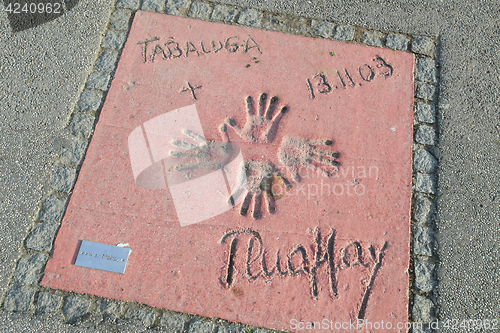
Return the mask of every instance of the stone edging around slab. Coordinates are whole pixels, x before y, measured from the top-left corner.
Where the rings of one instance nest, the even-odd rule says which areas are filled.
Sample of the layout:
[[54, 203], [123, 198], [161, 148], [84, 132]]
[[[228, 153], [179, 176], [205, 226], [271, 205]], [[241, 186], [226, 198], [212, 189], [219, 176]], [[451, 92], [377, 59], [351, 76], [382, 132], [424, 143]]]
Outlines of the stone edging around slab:
[[[49, 191], [40, 203], [40, 210], [21, 247], [21, 256], [11, 277], [10, 284], [1, 301], [2, 309], [9, 311], [25, 311], [37, 314], [50, 314], [70, 324], [85, 322], [97, 325], [104, 320], [113, 323], [131, 319], [141, 321], [145, 327], [163, 327], [176, 332], [272, 332], [266, 329], [228, 322], [214, 318], [206, 318], [146, 306], [132, 302], [125, 302], [46, 288], [39, 286], [40, 281], [74, 185], [124, 44], [127, 38], [133, 16], [138, 9], [228, 24], [244, 26], [312, 37], [316, 37], [391, 49], [413, 53], [416, 57], [415, 84], [413, 163], [413, 189], [410, 273], [410, 297], [409, 318], [414, 322], [429, 323], [436, 319], [436, 299], [434, 269], [438, 261], [435, 254], [436, 246], [433, 238], [435, 207], [437, 162], [434, 152], [437, 138], [436, 129], [436, 112], [438, 89], [438, 72], [436, 60], [436, 39], [370, 30], [358, 27], [240, 7], [207, 2], [184, 0], [117, 0], [99, 49], [97, 59], [84, 87], [67, 127], [73, 136], [71, 144], [61, 152], [59, 160], [55, 162]], [[424, 332], [428, 329], [413, 328], [413, 332]]]

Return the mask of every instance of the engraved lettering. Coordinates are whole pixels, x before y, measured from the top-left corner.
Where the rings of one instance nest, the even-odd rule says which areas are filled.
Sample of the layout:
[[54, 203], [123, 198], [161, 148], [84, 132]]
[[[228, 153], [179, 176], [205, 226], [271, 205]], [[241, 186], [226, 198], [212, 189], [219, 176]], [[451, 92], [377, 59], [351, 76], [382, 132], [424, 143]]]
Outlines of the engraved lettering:
[[[259, 47], [259, 46], [255, 40], [251, 37], [249, 36], [247, 40], [246, 41], [245, 47], [244, 49], [244, 53], [247, 53], [250, 49], [255, 48], [262, 54], [262, 52]], [[249, 46], [250, 41], [254, 44], [251, 46]]]
[[200, 42], [200, 44], [202, 52], [206, 54], [207, 53], [211, 53], [211, 51], [206, 51], [204, 47], [203, 42]]
[[287, 270], [283, 270], [281, 266], [281, 261], [279, 253], [279, 249], [277, 252], [276, 259], [276, 270], [279, 275], [280, 276], [284, 276], [288, 275], [288, 271]]
[[[259, 233], [249, 229], [239, 229], [230, 231], [224, 234], [220, 242], [222, 244], [232, 237], [230, 244], [229, 255], [223, 269], [224, 275], [221, 279], [221, 283], [224, 287], [229, 288], [234, 284], [236, 276], [243, 276], [236, 274], [238, 267], [241, 271], [243, 262], [237, 263], [235, 259], [243, 257], [237, 255], [238, 245], [242, 237], [249, 237], [246, 250], [246, 259], [244, 263], [244, 275], [249, 281], [253, 281], [260, 277], [268, 280], [272, 279], [273, 275], [283, 278], [287, 276], [307, 277], [309, 281], [311, 295], [314, 299], [318, 297], [318, 283], [317, 279], [318, 271], [326, 262], [327, 264], [326, 268], [328, 272], [328, 282], [330, 293], [330, 297], [334, 298], [338, 297], [336, 276], [337, 270], [335, 262], [335, 231], [333, 231], [323, 239], [318, 228], [315, 232], [314, 247], [306, 247], [299, 245], [292, 249], [287, 257], [285, 270], [283, 269], [279, 250], [277, 251], [275, 267], [270, 270], [266, 259], [268, 254], [265, 249], [262, 239]], [[307, 249], [312, 249], [310, 256]], [[322, 250], [324, 245], [327, 250]], [[312, 261], [308, 260], [312, 257]]]
[[[374, 68], [367, 64], [363, 64], [358, 67], [358, 72], [363, 81], [370, 82], [375, 79], [376, 74], [385, 78], [392, 76], [394, 70], [392, 66], [379, 56], [372, 59], [376, 64]], [[309, 91], [311, 100], [316, 98], [316, 93], [327, 94], [332, 92], [333, 88], [338, 89], [338, 86], [332, 86], [328, 80], [327, 76], [322, 73], [318, 73], [310, 79], [306, 79], [306, 85]], [[347, 68], [343, 68], [334, 72], [337, 76], [342, 88], [345, 89], [349, 86], [353, 88], [357, 85], [356, 84], [353, 79]], [[313, 87], [312, 81], [315, 79], [317, 80]], [[373, 68], [380, 69], [376, 72]], [[363, 84], [359, 83], [359, 87]]]
[[369, 65], [365, 64], [364, 64], [359, 67], [359, 73], [361, 77], [363, 80], [368, 82], [372, 81], [375, 75], [374, 71], [373, 70]]
[[[183, 53], [181, 49], [180, 50], [179, 45], [176, 41], [170, 40], [164, 44], [168, 49], [171, 56], [171, 57], [176, 58], [177, 58], [181, 57]], [[174, 44], [175, 46], [176, 47], [172, 50], [169, 46]], [[174, 51], [178, 52], [176, 53], [178, 54], [174, 54]]]
[[[249, 245], [247, 249], [246, 272], [248, 277], [252, 276], [248, 267], [254, 262], [262, 255], [263, 247], [262, 241], [260, 235], [256, 232], [249, 229], [243, 229], [241, 230], [236, 230], [230, 231], [224, 234], [220, 241], [221, 244], [224, 244], [229, 237], [234, 236], [231, 242], [227, 265], [226, 266], [226, 274], [222, 281], [223, 285], [227, 287], [227, 288], [231, 287], [234, 281], [235, 265], [235, 260], [237, 248], [238, 236], [242, 234], [246, 234], [250, 236]], [[253, 250], [255, 239], [259, 244], [259, 251], [256, 256], [252, 261], [251, 254]]]
[[364, 319], [367, 304], [376, 275], [378, 271], [382, 265], [382, 260], [385, 254], [385, 250], [386, 250], [388, 245], [387, 240], [383, 246], [378, 253], [378, 257], [376, 257], [374, 246], [370, 246], [370, 251], [375, 262], [372, 271], [369, 282], [367, 286], [361, 303], [360, 308], [358, 315], [358, 319]]
[[[250, 52], [254, 49], [262, 55], [262, 50], [256, 40], [249, 36], [244, 42], [240, 43], [240, 36], [230, 36], [225, 39], [218, 40], [214, 38], [210, 41], [176, 41], [174, 37], [168, 37], [168, 41], [163, 44], [156, 44], [153, 49], [149, 44], [152, 42], [162, 39], [158, 37], [151, 38], [137, 43], [139, 45], [143, 45], [142, 50], [142, 54], [143, 62], [154, 62], [158, 55], [162, 55], [164, 59], [173, 59], [182, 57], [187, 58], [194, 53], [196, 53], [198, 57], [201, 54], [216, 54], [223, 49], [231, 53], [237, 53], [239, 49], [244, 54]], [[256, 57], [252, 57], [255, 63], [259, 63], [259, 61]]]
[[366, 267], [362, 260], [362, 250], [361, 246], [359, 242], [353, 241], [355, 242], [352, 242], [342, 250], [342, 261], [345, 265], [347, 267], [351, 267], [359, 264], [362, 266]]
[[384, 69], [378, 74], [385, 77], [386, 78], [392, 76], [393, 72], [394, 71], [392, 66], [387, 63], [384, 59], [379, 56], [378, 56], [372, 60], [379, 63], [375, 66], [378, 68]]
[[[338, 282], [336, 275], [338, 270], [335, 257], [335, 241], [336, 233], [334, 229], [323, 239], [318, 227], [314, 232], [314, 246], [307, 246], [299, 245], [290, 250], [287, 260], [287, 269], [283, 271], [279, 249], [276, 254], [276, 265], [270, 271], [266, 260], [268, 253], [265, 249], [262, 238], [259, 233], [250, 229], [240, 229], [230, 231], [224, 234], [220, 241], [223, 245], [230, 237], [231, 239], [228, 257], [223, 270], [225, 275], [220, 279], [222, 285], [226, 288], [230, 288], [235, 282], [236, 276], [245, 277], [251, 282], [261, 277], [269, 281], [276, 274], [279, 278], [294, 277], [308, 277], [310, 285], [311, 296], [316, 300], [319, 294], [318, 281], [318, 271], [326, 263], [330, 298], [334, 299], [339, 297], [337, 286]], [[372, 244], [368, 247], [367, 252], [370, 258], [363, 256], [363, 248], [360, 242], [352, 241], [338, 251], [340, 255], [340, 262], [345, 265], [344, 269], [351, 269], [358, 267], [363, 270], [370, 268], [368, 282], [360, 284], [364, 290], [358, 313], [358, 319], [363, 319], [371, 292], [377, 273], [382, 266], [382, 262], [388, 245], [387, 240], [378, 251]], [[243, 237], [248, 237], [245, 262], [236, 262], [238, 258], [244, 258], [237, 254], [238, 246]], [[363, 262], [364, 258], [368, 262]], [[239, 269], [241, 273], [237, 274]]]
[[356, 86], [355, 85], [355, 84], [350, 75], [348, 71], [346, 70], [348, 69], [344, 69], [346, 75], [349, 80], [351, 88], [352, 87]]
[[151, 42], [156, 41], [160, 39], [159, 37], [154, 37], [154, 38], [140, 42], [136, 43], [139, 44], [137, 45], [144, 44], [143, 52], [143, 56], [144, 62], [147, 62], [147, 45]]
[[234, 42], [231, 44], [230, 45], [230, 40], [234, 38], [237, 40], [239, 40], [239, 37], [235, 36], [230, 36], [232, 37], [228, 37], [225, 42], [225, 47], [227, 51], [235, 53], [233, 52], [236, 52], [238, 50], [239, 46], [238, 42]]
[[166, 55], [164, 51], [161, 47], [161, 46], [157, 44], [154, 49], [152, 55], [151, 61], [153, 62], [155, 60], [155, 56], [158, 54], [162, 54], [164, 59], [169, 59], [169, 56]]
[[319, 81], [317, 85], [319, 88], [317, 89], [319, 93], [327, 93], [331, 92], [332, 89], [330, 84], [326, 81], [326, 77], [324, 74], [320, 73], [318, 74], [317, 74], [312, 78], [319, 78]]
[[262, 242], [263, 241], [259, 240], [258, 247], [258, 251], [256, 255], [252, 257], [252, 255], [254, 248], [254, 237], [253, 237], [249, 239], [248, 244], [247, 251], [246, 272], [247, 277], [251, 280], [254, 280], [260, 276], [260, 274], [264, 271], [259, 271], [255, 274], [251, 274], [251, 268], [252, 264], [258, 260], [262, 253], [263, 248], [262, 246]]
[[199, 57], [199, 53], [198, 51], [192, 42], [186, 42], [186, 44], [185, 57], [187, 58], [189, 54], [189, 52], [196, 52], [196, 53]]
[[305, 80], [307, 81], [307, 84], [310, 92], [311, 98], [312, 99], [316, 98], [315, 97], [313, 89], [311, 83], [309, 79]]
[[339, 79], [341, 83], [343, 88], [346, 89], [346, 85], [343, 80], [339, 72], [337, 70], [337, 74]]
[[330, 292], [332, 297], [337, 298], [338, 296], [337, 284], [336, 273], [335, 260], [334, 256], [335, 240], [336, 233], [334, 229], [331, 234], [328, 238], [327, 243], [328, 264], [329, 268], [329, 280]]
[[[290, 274], [291, 275], [297, 275], [297, 274], [305, 272], [305, 273], [309, 274], [308, 262], [307, 255], [306, 251], [303, 246], [297, 246], [297, 247], [293, 249], [290, 253], [288, 257], [287, 267]], [[298, 268], [294, 268], [292, 263], [293, 259], [293, 256], [297, 254], [300, 254], [301, 258], [300, 264]]]
[[215, 53], [219, 52], [223, 47], [223, 44], [219, 41], [218, 40], [219, 45], [219, 48], [216, 48], [215, 43], [214, 41], [211, 41], [212, 48], [214, 52]]

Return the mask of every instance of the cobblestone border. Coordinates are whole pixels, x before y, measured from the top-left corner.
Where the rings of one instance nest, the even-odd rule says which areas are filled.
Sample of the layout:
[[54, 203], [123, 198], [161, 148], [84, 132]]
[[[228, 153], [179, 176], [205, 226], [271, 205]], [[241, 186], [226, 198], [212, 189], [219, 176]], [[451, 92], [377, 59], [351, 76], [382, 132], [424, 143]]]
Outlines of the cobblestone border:
[[[119, 58], [130, 29], [132, 18], [138, 9], [234, 25], [238, 25], [293, 34], [386, 48], [413, 53], [416, 59], [414, 76], [415, 80], [412, 217], [411, 222], [410, 297], [409, 318], [415, 322], [430, 323], [436, 318], [436, 302], [434, 269], [439, 260], [435, 255], [436, 245], [433, 239], [435, 207], [437, 161], [435, 154], [437, 136], [436, 131], [436, 113], [439, 77], [436, 59], [436, 39], [432, 38], [379, 31], [326, 21], [312, 19], [205, 1], [179, 0], [117, 0], [101, 42], [96, 61], [68, 123], [67, 128], [73, 136], [71, 144], [63, 150], [53, 169], [49, 192], [41, 199], [39, 212], [21, 247], [21, 255], [0, 303], [3, 310], [12, 311], [26, 311], [37, 314], [49, 314], [70, 324], [81, 323], [97, 325], [103, 322], [119, 323], [124, 320], [134, 320], [142, 323], [145, 328], [162, 327], [174, 332], [208, 332], [265, 333], [274, 331], [213, 318], [207, 318], [146, 306], [132, 302], [125, 302], [41, 287], [39, 283], [52, 250], [54, 240], [59, 228], [102, 106], [106, 97]], [[414, 328], [412, 332], [427, 332], [431, 330]]]

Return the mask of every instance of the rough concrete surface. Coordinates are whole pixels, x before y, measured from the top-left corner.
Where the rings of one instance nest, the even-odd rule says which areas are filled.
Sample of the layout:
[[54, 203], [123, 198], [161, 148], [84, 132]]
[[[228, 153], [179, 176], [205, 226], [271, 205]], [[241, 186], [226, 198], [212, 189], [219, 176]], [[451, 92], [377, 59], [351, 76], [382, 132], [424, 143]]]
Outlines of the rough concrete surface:
[[[285, 14], [299, 15], [320, 21], [326, 20], [340, 24], [349, 24], [386, 32], [434, 37], [438, 36], [437, 58], [439, 83], [439, 100], [436, 105], [437, 145], [431, 152], [439, 161], [436, 180], [437, 198], [437, 218], [434, 236], [438, 243], [436, 255], [439, 261], [435, 268], [437, 299], [436, 315], [441, 319], [499, 319], [500, 279], [498, 272], [500, 259], [498, 247], [500, 224], [500, 120], [499, 116], [500, 88], [500, 45], [497, 40], [500, 33], [500, 4], [496, 1], [447, 0], [417, 1], [364, 1], [334, 2], [326, 0], [292, 1], [262, 0], [220, 0], [213, 3], [233, 5]], [[69, 143], [64, 128], [85, 84], [111, 11], [112, 0], [80, 0], [73, 10], [53, 21], [15, 34], [11, 33], [3, 6], [0, 14], [0, 290], [4, 292], [15, 265], [23, 239], [39, 209], [38, 202], [48, 190], [53, 160]], [[83, 326], [74, 327], [30, 313], [0, 311], [0, 332], [87, 332], [96, 330]], [[144, 331], [143, 324], [120, 322], [114, 329], [129, 332]], [[432, 100], [433, 92], [422, 90], [418, 97]], [[416, 46], [420, 52], [428, 52], [425, 41]], [[139, 1], [120, 1], [136, 9]], [[432, 73], [426, 72], [423, 81], [434, 81]], [[418, 299], [419, 308], [429, 306]]]

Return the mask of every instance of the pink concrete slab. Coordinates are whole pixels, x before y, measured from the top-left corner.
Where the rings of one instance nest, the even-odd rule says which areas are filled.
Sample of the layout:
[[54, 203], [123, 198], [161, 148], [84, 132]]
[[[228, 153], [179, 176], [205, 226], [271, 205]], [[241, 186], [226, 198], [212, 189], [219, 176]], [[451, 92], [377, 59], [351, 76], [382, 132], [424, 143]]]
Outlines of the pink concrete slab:
[[[342, 323], [362, 318], [371, 322], [390, 322], [394, 326], [407, 320], [413, 88], [413, 55], [402, 52], [219, 24], [138, 11], [135, 18], [55, 244], [54, 256], [48, 262], [42, 286], [118, 299], [271, 328], [299, 331], [309, 322]], [[127, 244], [132, 249], [124, 275], [74, 266], [74, 256], [80, 239], [114, 245]], [[224, 159], [223, 168], [197, 167], [178, 171], [176, 167], [197, 161], [193, 158], [174, 156], [188, 152], [187, 147], [200, 154], [208, 144], [217, 147], [197, 160], [215, 164], [221, 158], [215, 154], [228, 138], [234, 154]], [[246, 190], [251, 189], [262, 201], [260, 210], [250, 204], [246, 216], [241, 215]], [[247, 162], [248, 176], [242, 178], [236, 163], [238, 156]], [[278, 96], [273, 114], [266, 118], [272, 96]], [[247, 97], [253, 98], [255, 112], [248, 116]], [[241, 191], [233, 206], [228, 205], [229, 194]], [[294, 176], [294, 166], [300, 171], [301, 181]], [[265, 103], [258, 102], [262, 93], [268, 94]], [[263, 192], [271, 186], [270, 199]]]

